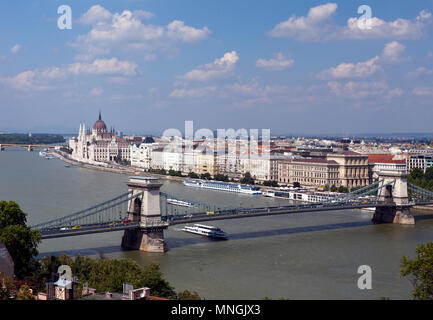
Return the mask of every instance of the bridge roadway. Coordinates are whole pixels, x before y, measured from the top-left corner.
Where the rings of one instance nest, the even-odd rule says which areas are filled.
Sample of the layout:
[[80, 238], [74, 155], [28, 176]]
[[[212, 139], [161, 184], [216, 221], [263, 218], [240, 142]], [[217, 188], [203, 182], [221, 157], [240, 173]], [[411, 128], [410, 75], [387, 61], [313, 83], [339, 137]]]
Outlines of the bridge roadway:
[[[162, 216], [162, 223], [157, 225], [149, 226], [149, 228], [158, 227], [167, 227], [172, 225], [185, 224], [199, 222], [218, 220], [237, 219], [242, 218], [266, 216], [307, 212], [318, 212], [327, 211], [346, 210], [379, 207], [389, 207], [390, 203], [375, 201], [355, 201], [338, 204], [333, 203], [325, 204], [312, 204], [272, 207], [244, 209], [230, 210], [216, 212], [212, 214], [206, 213], [197, 213], [186, 215], [182, 215]], [[42, 239], [49, 239], [65, 237], [91, 234], [109, 232], [138, 228], [140, 223], [123, 223], [118, 220], [115, 226], [112, 221], [100, 224], [83, 225], [78, 229], [71, 229], [69, 226], [67, 230], [61, 230], [61, 228], [57, 228], [41, 230]], [[432, 204], [432, 201], [421, 201], [416, 203], [418, 205]], [[412, 206], [415, 204], [411, 203], [407, 206]]]

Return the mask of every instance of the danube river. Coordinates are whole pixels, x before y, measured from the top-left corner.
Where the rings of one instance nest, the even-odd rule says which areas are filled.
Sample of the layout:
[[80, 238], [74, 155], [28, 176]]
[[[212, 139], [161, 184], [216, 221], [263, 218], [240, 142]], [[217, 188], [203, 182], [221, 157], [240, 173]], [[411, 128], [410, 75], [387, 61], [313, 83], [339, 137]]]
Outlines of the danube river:
[[[230, 241], [213, 241], [180, 231], [182, 226], [171, 227], [164, 233], [170, 251], [163, 254], [153, 254], [137, 251], [125, 251], [120, 247], [122, 232], [116, 232], [43, 241], [39, 247], [40, 256], [65, 253], [72, 255], [80, 253], [94, 257], [103, 256], [107, 258], [131, 258], [143, 265], [155, 261], [159, 262], [165, 277], [176, 290], [190, 289], [207, 299], [261, 299], [265, 297], [299, 299], [378, 299], [385, 296], [394, 299], [409, 299], [412, 289], [409, 279], [399, 279], [399, 260], [405, 254], [412, 256], [416, 245], [422, 242], [432, 241], [433, 220], [419, 220], [415, 226], [373, 225], [370, 221], [370, 213], [358, 210], [344, 211], [309, 213], [218, 221], [211, 224], [220, 227], [230, 235]], [[33, 224], [86, 208], [125, 192], [127, 176], [96, 171], [74, 167], [66, 168], [64, 163], [58, 160], [46, 160], [34, 152], [8, 150], [0, 153], [0, 200], [16, 200], [28, 214], [28, 223]], [[177, 182], [165, 181], [161, 191], [184, 198], [236, 206], [255, 206], [274, 205], [285, 201], [256, 196], [237, 195], [228, 193], [190, 189]], [[358, 275], [357, 270], [360, 265], [369, 265], [373, 272], [372, 290], [359, 290], [357, 286]]]

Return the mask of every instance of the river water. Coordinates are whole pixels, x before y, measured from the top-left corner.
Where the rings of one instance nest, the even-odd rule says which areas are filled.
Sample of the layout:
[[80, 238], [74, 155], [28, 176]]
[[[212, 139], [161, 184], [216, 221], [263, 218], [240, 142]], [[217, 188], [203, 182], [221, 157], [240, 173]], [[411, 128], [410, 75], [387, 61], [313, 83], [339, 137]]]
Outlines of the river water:
[[[415, 226], [375, 225], [370, 222], [370, 213], [359, 210], [350, 210], [239, 219], [211, 222], [231, 235], [229, 241], [213, 241], [180, 231], [182, 226], [173, 226], [164, 232], [169, 251], [163, 254], [155, 254], [136, 251], [125, 251], [120, 247], [122, 232], [115, 232], [67, 238], [45, 240], [39, 245], [40, 256], [65, 253], [72, 255], [79, 253], [93, 257], [104, 256], [108, 258], [131, 258], [143, 265], [155, 261], [159, 262], [164, 276], [177, 291], [188, 289], [197, 291], [201, 297], [208, 299], [261, 299], [265, 297], [299, 299], [378, 299], [385, 296], [394, 299], [409, 299], [412, 288], [410, 281], [399, 277], [399, 266], [402, 255], [413, 256], [415, 246], [422, 242], [432, 241], [433, 220], [418, 220]], [[8, 150], [0, 153], [0, 199], [17, 201], [28, 215], [28, 223], [33, 224], [83, 209], [126, 192], [127, 176], [74, 167], [66, 168], [64, 163], [58, 160], [45, 160], [36, 153], [22, 150]], [[165, 181], [161, 191], [183, 198], [233, 206], [260, 206], [284, 204], [286, 200], [271, 199], [260, 196], [239, 195], [223, 192], [190, 189], [177, 182]], [[358, 277], [357, 270], [360, 265], [369, 265], [372, 269], [372, 290], [360, 290], [357, 286]]]

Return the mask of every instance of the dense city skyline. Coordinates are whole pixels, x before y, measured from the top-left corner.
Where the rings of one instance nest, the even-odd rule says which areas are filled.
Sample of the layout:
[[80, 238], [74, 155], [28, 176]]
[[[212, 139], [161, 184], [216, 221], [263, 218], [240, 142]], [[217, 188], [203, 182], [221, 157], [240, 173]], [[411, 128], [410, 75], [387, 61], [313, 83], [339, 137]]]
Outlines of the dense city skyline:
[[[0, 96], [2, 100], [0, 131], [19, 132], [75, 133], [81, 122], [91, 124], [100, 109], [107, 123], [126, 133], [160, 134], [167, 128], [183, 129], [184, 120], [193, 120], [197, 128], [271, 128], [271, 134], [336, 134], [431, 132], [431, 100], [433, 96], [432, 1], [384, 1], [368, 3], [357, 1], [284, 1], [241, 3], [182, 1], [126, 1], [78, 2], [70, 3], [73, 21], [71, 30], [58, 30], [58, 6], [68, 3], [38, 1], [0, 4], [3, 43], [0, 48]], [[373, 12], [373, 28], [368, 31], [357, 28], [358, 6], [368, 4]]]

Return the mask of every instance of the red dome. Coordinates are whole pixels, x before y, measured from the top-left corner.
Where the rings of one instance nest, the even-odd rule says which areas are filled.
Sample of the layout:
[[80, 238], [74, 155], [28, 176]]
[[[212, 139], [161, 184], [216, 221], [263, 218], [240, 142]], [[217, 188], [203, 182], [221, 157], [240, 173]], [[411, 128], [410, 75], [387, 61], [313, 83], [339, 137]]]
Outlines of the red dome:
[[99, 118], [95, 123], [93, 127], [93, 129], [97, 131], [98, 132], [106, 132], [107, 130], [106, 125], [104, 121], [102, 121], [101, 117], [101, 113], [99, 113]]

